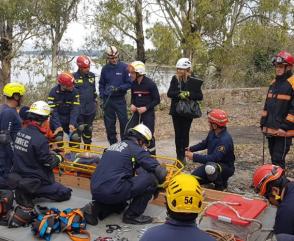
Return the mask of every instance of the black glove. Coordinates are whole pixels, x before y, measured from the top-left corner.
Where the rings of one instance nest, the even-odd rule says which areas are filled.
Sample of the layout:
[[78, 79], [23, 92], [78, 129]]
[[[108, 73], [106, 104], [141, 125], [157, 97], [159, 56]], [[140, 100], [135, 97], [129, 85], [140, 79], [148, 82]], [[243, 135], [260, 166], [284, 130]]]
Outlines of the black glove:
[[160, 165], [158, 165], [155, 169], [154, 173], [157, 179], [159, 184], [165, 183], [163, 182], [165, 181], [167, 174], [167, 169], [164, 167]]

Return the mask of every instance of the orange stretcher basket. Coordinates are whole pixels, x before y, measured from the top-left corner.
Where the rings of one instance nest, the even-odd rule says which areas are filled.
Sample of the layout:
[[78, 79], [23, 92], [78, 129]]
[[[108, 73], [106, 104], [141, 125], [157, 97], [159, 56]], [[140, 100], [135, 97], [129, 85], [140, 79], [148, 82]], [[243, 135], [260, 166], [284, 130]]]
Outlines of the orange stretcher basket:
[[[102, 155], [104, 151], [107, 147], [103, 146], [93, 145], [64, 141], [54, 142], [50, 143], [50, 148], [53, 150], [57, 150], [64, 158], [64, 162], [61, 163], [58, 168], [54, 170], [55, 173], [59, 173], [59, 175], [68, 175], [88, 177], [90, 178], [92, 174], [95, 171], [96, 165], [83, 164], [69, 160], [67, 158], [66, 154], [70, 153], [74, 153], [81, 156], [85, 158], [93, 156]], [[164, 183], [159, 186], [165, 188], [173, 177], [174, 177], [180, 173], [184, 167], [180, 161], [175, 158], [164, 156], [157, 155], [152, 157], [157, 159], [162, 166], [166, 167], [168, 173], [166, 179]], [[74, 145], [79, 146], [79, 148], [70, 146], [70, 144]]]

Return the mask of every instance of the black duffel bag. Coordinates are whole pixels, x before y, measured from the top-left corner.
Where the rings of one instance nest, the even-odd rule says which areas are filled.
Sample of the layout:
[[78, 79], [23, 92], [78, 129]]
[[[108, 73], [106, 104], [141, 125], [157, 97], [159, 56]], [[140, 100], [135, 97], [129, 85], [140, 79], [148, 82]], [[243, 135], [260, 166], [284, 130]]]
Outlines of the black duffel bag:
[[187, 99], [189, 100], [179, 100], [179, 101], [176, 106], [176, 111], [178, 115], [189, 118], [200, 118], [202, 115], [202, 113], [199, 105], [197, 101]]

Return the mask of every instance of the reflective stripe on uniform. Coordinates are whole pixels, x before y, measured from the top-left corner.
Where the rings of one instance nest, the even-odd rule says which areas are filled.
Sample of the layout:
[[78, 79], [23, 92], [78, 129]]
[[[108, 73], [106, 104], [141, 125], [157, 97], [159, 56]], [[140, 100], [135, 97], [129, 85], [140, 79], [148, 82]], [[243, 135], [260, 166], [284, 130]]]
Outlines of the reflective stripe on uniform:
[[294, 115], [290, 114], [288, 114], [286, 118], [287, 121], [294, 123]]
[[277, 94], [268, 93], [267, 98], [274, 98], [280, 100], [287, 100], [285, 101], [291, 100], [291, 95], [278, 94], [276, 95]]

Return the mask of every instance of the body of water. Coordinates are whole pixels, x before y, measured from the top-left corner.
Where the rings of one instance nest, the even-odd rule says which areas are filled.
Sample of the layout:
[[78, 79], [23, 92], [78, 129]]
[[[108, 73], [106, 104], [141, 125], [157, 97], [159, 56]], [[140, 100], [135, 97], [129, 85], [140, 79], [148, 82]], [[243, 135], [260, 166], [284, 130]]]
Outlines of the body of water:
[[[14, 59], [13, 63], [12, 74], [12, 81], [17, 81], [26, 84], [31, 83], [36, 84], [39, 82], [44, 81], [45, 78], [44, 73], [50, 73], [50, 59], [40, 60], [37, 57], [25, 55], [18, 58]], [[160, 93], [166, 93], [168, 89], [170, 81], [172, 77], [175, 73], [175, 68], [166, 66], [162, 66], [150, 65], [147, 64], [146, 71], [147, 69], [147, 76], [153, 79], [157, 84]], [[92, 61], [90, 70], [96, 75], [96, 83], [98, 87], [102, 66], [93, 62]], [[76, 57], [70, 64], [70, 71], [74, 73], [77, 69], [76, 62]]]

